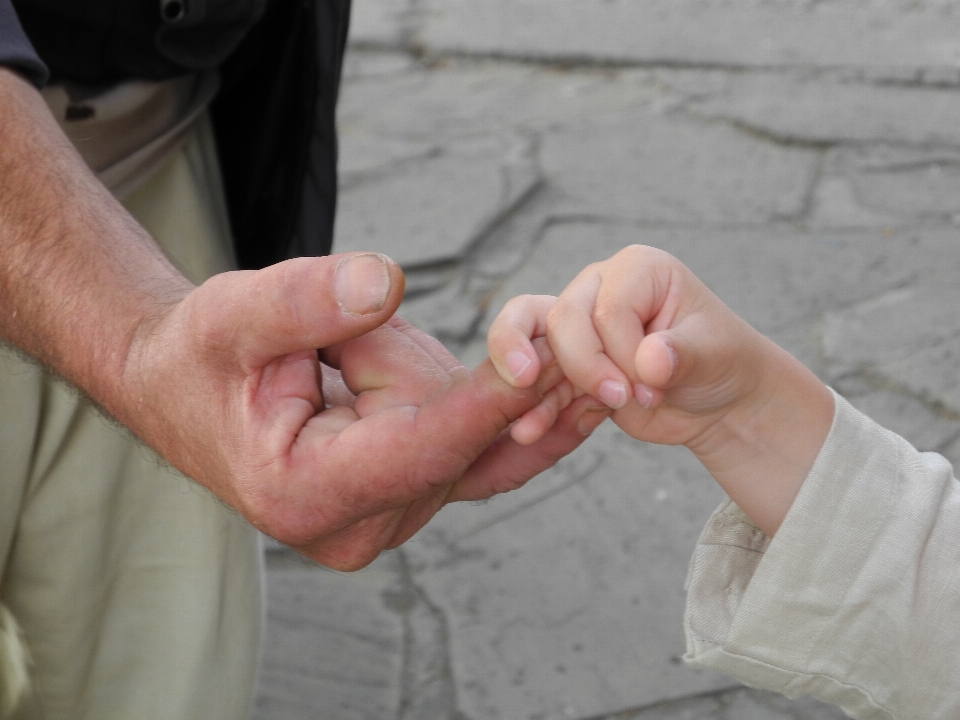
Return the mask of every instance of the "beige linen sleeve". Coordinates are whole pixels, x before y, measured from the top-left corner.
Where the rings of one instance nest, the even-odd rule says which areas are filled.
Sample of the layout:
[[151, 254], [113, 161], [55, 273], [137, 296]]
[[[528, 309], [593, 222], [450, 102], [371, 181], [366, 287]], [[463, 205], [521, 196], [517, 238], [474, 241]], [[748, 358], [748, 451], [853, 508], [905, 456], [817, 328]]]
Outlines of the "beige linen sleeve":
[[786, 519], [772, 540], [763, 535], [731, 501], [724, 504], [711, 517], [699, 540], [690, 565], [686, 614], [687, 662], [729, 674], [750, 685], [793, 696], [810, 695], [840, 706], [852, 717], [889, 720], [955, 720], [960, 717], [960, 487], [947, 460], [937, 454], [917, 452], [907, 441], [877, 425], [838, 396], [831, 432]]

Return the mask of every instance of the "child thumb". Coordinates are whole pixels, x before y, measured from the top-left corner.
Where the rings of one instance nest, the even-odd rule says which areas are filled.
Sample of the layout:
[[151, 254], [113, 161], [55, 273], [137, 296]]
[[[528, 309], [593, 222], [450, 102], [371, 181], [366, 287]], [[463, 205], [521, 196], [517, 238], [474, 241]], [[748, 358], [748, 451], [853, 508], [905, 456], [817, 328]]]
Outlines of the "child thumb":
[[662, 331], [645, 336], [638, 346], [635, 355], [635, 368], [638, 379], [643, 384], [651, 388], [661, 390], [668, 388], [676, 376], [679, 366], [679, 356], [676, 346], [676, 337], [670, 337], [670, 331]]
[[731, 313], [692, 313], [671, 328], [649, 334], [640, 342], [635, 355], [635, 368], [640, 382], [652, 388], [666, 390], [683, 385], [698, 385], [708, 381], [736, 364], [738, 353], [742, 352], [741, 341], [746, 337], [740, 326], [747, 327], [744, 322]]

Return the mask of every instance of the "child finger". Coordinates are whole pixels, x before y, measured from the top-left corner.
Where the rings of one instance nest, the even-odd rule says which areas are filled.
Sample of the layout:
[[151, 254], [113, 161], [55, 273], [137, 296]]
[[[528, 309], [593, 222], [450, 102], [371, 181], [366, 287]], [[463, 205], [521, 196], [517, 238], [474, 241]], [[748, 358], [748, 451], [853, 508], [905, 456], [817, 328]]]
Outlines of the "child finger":
[[504, 381], [515, 387], [525, 388], [536, 382], [541, 370], [541, 362], [531, 342], [533, 338], [545, 336], [547, 315], [557, 299], [552, 296], [524, 295], [511, 299], [504, 307], [491, 325], [487, 338], [488, 353], [498, 373]]
[[550, 312], [547, 322], [547, 338], [565, 375], [577, 386], [615, 409], [623, 407], [631, 397], [630, 381], [623, 371], [607, 356], [603, 342], [594, 325], [593, 316], [597, 295], [601, 281], [597, 266], [593, 265], [584, 270], [564, 291]]
[[630, 266], [620, 262], [605, 262], [600, 266], [601, 281], [593, 312], [593, 323], [603, 345], [606, 355], [625, 373], [632, 383], [638, 382], [634, 360], [636, 350], [645, 334], [641, 316], [642, 307], [637, 304], [637, 274]]
[[555, 423], [561, 411], [568, 407], [574, 398], [574, 387], [566, 378], [545, 395], [539, 405], [527, 412], [512, 425], [510, 432], [512, 438], [521, 445], [530, 445], [542, 438]]

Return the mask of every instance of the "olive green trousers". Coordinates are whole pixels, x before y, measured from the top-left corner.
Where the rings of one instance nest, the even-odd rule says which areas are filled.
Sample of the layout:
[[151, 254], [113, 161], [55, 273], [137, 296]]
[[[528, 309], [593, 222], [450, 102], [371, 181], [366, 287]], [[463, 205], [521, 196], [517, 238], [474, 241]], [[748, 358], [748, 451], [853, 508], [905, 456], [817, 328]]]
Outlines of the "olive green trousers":
[[[245, 522], [206, 491], [169, 468], [122, 429], [102, 417], [83, 397], [11, 350], [0, 350], [0, 557], [3, 561], [0, 599], [21, 629], [29, 686], [13, 718], [132, 720], [246, 720], [255, 681], [262, 614], [262, 564], [258, 536]], [[184, 273], [195, 282], [233, 266], [229, 237], [212, 138], [206, 121], [200, 121], [174, 156], [124, 202]], [[0, 650], [0, 679], [8, 699], [18, 684], [15, 631], [2, 612], [6, 646]]]

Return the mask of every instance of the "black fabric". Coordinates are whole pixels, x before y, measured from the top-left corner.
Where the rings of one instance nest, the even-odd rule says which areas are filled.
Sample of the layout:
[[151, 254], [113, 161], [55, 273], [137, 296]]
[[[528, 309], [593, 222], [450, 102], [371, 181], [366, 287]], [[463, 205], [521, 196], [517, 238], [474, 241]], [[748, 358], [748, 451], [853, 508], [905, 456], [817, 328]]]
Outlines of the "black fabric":
[[0, 0], [0, 65], [14, 68], [23, 74], [39, 88], [49, 79], [49, 70], [41, 60], [34, 48], [28, 39], [9, 0]]
[[238, 260], [242, 268], [259, 268], [293, 256], [328, 254], [331, 248], [337, 187], [335, 109], [350, 9], [349, 0], [283, 0], [269, 4], [264, 17], [221, 69], [222, 90], [211, 107]]
[[301, 184], [302, 191], [299, 208], [297, 228], [284, 253], [285, 257], [324, 255], [331, 252], [334, 240], [334, 226], [338, 181], [337, 175], [338, 149], [336, 127], [336, 108], [350, 17], [350, 0], [327, 0], [324, 7], [326, 15], [319, 15], [316, 19], [318, 38], [318, 55], [321, 59], [321, 71], [313, 121], [313, 132], [307, 152], [307, 170]]
[[[175, 22], [164, 21], [161, 0], [12, 0], [27, 35], [50, 69], [54, 80], [67, 80], [84, 84], [106, 84], [132, 78], [163, 80], [191, 71], [216, 68], [235, 49], [251, 26], [262, 16], [266, 0], [190, 0], [182, 5], [187, 11]], [[281, 4], [290, 0], [277, 0]]]
[[[332, 245], [337, 186], [335, 109], [350, 12], [350, 0], [190, 0], [182, 6], [189, 12], [175, 24], [163, 23], [161, 0], [12, 0], [28, 35], [57, 78], [92, 85], [136, 78], [158, 80], [210, 66], [220, 67], [221, 89], [211, 108], [237, 257], [242, 268], [259, 268], [293, 256], [329, 254]], [[9, 0], [0, 0], [0, 10], [6, 9], [15, 23]], [[248, 32], [251, 21], [260, 19]]]

